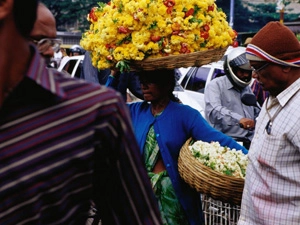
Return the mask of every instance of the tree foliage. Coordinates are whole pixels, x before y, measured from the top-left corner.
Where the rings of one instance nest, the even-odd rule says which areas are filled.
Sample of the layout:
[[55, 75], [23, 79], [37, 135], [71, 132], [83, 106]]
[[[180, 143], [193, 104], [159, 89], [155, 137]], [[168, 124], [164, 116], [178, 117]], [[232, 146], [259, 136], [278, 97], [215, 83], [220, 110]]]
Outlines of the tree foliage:
[[[276, 3], [253, 4], [250, 0], [246, 2], [241, 0], [234, 0], [234, 16], [233, 27], [236, 31], [241, 32], [256, 32], [269, 21], [279, 21], [280, 14], [276, 10]], [[83, 31], [88, 29], [89, 25], [86, 19], [87, 15], [90, 11], [92, 7], [97, 6], [98, 0], [41, 0], [52, 12], [56, 18], [57, 26], [57, 30], [61, 31], [65, 31], [66, 27], [69, 28], [75, 25], [79, 31]], [[223, 10], [227, 16], [228, 23], [230, 16], [230, 0], [216, 0], [217, 6]], [[299, 14], [290, 14], [286, 13], [284, 16], [284, 21], [287, 22], [295, 20], [298, 18]], [[291, 1], [284, 0], [284, 4], [288, 5]], [[100, 0], [103, 2], [107, 2], [110, 0]]]
[[[99, 0], [41, 0], [51, 11], [54, 15], [56, 19], [57, 30], [62, 31], [64, 31], [66, 26], [75, 24], [77, 25], [79, 30], [82, 31], [88, 28], [88, 23], [86, 19], [87, 15], [90, 11], [92, 7], [96, 6], [99, 1]], [[103, 2], [108, 2], [108, 0], [101, 0]]]
[[[277, 3], [268, 3], [254, 4], [249, 1], [246, 2], [241, 0], [234, 0], [234, 23], [233, 27], [236, 31], [241, 32], [256, 32], [267, 23], [271, 21], [279, 21], [280, 17], [280, 13], [276, 10]], [[223, 10], [229, 19], [230, 13], [230, 0], [216, 0], [217, 6]], [[289, 22], [297, 20], [300, 14], [296, 14], [284, 13], [284, 21]], [[290, 1], [284, 1], [285, 7], [292, 2]]]

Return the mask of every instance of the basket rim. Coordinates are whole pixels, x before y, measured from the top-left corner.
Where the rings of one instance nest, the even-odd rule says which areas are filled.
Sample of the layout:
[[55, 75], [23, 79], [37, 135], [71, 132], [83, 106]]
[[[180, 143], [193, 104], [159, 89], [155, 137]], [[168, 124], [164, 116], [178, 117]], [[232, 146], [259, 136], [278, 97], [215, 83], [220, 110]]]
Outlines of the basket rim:
[[207, 195], [217, 200], [220, 200], [237, 205], [240, 205], [241, 201], [244, 184], [244, 179], [223, 174], [208, 167], [203, 164], [194, 157], [190, 151], [188, 147], [193, 139], [189, 138], [182, 147], [179, 155], [178, 162], [178, 167], [179, 173], [183, 180], [187, 183], [193, 188], [194, 188], [199, 192]]
[[228, 47], [224, 48], [220, 48], [210, 49], [183, 54], [173, 55], [164, 56], [155, 58], [146, 58], [142, 60], [133, 60], [129, 61], [129, 65], [132, 71], [146, 70], [167, 69], [174, 69], [182, 67], [199, 67], [203, 65], [218, 61], [222, 58], [226, 51]]
[[161, 60], [162, 59], [181, 58], [181, 57], [185, 58], [187, 55], [190, 56], [194, 57], [198, 57], [204, 54], [209, 54], [218, 52], [222, 52], [227, 50], [227, 48], [213, 48], [215, 49], [210, 49], [198, 51], [193, 52], [189, 53], [173, 55], [164, 56], [155, 58], [149, 58], [151, 57], [146, 58], [143, 60], [142, 61], [148, 62]]
[[[235, 176], [230, 176], [214, 170], [210, 168], [207, 166], [206, 166], [200, 162], [191, 154], [191, 159], [193, 159], [193, 161], [199, 165], [203, 166], [203, 168], [204, 168], [214, 175], [222, 178], [234, 180], [239, 181], [244, 181], [244, 179], [243, 178], [233, 177]], [[189, 138], [185, 143], [186, 146], [184, 147], [188, 147], [193, 140], [192, 138]], [[184, 148], [187, 149], [189, 148]]]

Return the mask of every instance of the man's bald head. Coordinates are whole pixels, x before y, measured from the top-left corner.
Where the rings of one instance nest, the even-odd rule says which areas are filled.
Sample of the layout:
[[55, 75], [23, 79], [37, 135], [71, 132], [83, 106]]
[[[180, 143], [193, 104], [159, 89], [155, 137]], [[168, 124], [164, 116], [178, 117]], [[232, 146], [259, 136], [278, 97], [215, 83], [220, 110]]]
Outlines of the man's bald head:
[[40, 3], [39, 3], [37, 11], [37, 18], [30, 36], [31, 36], [32, 39], [39, 40], [43, 38], [56, 38], [56, 23], [54, 15], [52, 13], [44, 4]]
[[[48, 38], [52, 39], [56, 38], [56, 21], [54, 16], [50, 10], [42, 3], [39, 3], [37, 10], [37, 17], [33, 28], [31, 32], [30, 37], [36, 44], [43, 39]], [[49, 64], [51, 59], [54, 55], [54, 51], [50, 45], [46, 44], [42, 46], [38, 45], [39, 50], [41, 55], [45, 57], [47, 61], [47, 64]]]

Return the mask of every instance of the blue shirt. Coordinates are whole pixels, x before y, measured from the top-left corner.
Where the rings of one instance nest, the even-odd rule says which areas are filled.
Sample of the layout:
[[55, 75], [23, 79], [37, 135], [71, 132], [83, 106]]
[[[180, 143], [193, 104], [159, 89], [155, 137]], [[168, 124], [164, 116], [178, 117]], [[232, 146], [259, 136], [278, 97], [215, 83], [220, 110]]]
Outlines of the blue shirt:
[[243, 94], [248, 93], [254, 94], [251, 90], [250, 86], [246, 86], [242, 91], [237, 90], [232, 84], [226, 76], [222, 76], [214, 79], [209, 83], [205, 89], [205, 116], [208, 121], [213, 127], [231, 137], [239, 139], [245, 139], [251, 141], [254, 135], [254, 131], [247, 130], [240, 127], [239, 124], [240, 119], [247, 118], [255, 120], [258, 115], [260, 110], [256, 107], [252, 106], [248, 106], [242, 103], [241, 98]]
[[211, 127], [198, 111], [186, 105], [174, 102], [171, 101], [164, 110], [160, 116], [154, 117], [151, 112], [151, 105], [146, 102], [140, 102], [128, 104], [136, 136], [142, 155], [147, 134], [151, 125], [153, 125], [156, 134], [156, 138], [159, 146], [162, 157], [178, 198], [182, 206], [185, 211], [191, 225], [198, 225], [203, 223], [202, 211], [201, 206], [201, 201], [198, 193], [184, 182], [180, 176], [178, 170], [178, 157], [181, 148], [188, 138], [192, 137], [196, 140], [200, 140], [208, 142], [217, 141], [223, 146], [227, 146], [231, 148], [242, 149], [244, 153], [248, 152], [245, 148], [237, 143], [231, 138]]

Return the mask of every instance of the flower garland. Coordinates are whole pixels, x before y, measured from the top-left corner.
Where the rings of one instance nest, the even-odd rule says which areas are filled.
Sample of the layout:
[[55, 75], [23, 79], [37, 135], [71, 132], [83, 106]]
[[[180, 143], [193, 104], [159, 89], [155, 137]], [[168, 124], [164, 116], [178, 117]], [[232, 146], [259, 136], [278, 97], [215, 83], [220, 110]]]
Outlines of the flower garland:
[[189, 147], [194, 157], [201, 162], [201, 163], [215, 171], [220, 172], [226, 175], [232, 176], [244, 179], [246, 174], [246, 169], [248, 162], [248, 158], [246, 154], [245, 156], [241, 150], [232, 149], [225, 147], [220, 146], [219, 142], [215, 142], [209, 143], [201, 141], [196, 141]]
[[228, 24], [225, 13], [218, 9], [213, 0], [113, 0], [107, 4], [99, 2], [97, 7], [93, 7], [87, 18], [90, 23], [90, 29], [83, 34], [80, 44], [83, 48], [91, 52], [91, 56], [93, 65], [100, 69], [110, 68], [116, 65], [117, 62], [135, 60], [142, 60], [148, 57], [154, 58], [172, 55], [185, 54], [198, 51], [203, 51], [214, 48], [224, 48], [232, 44], [237, 34]]

